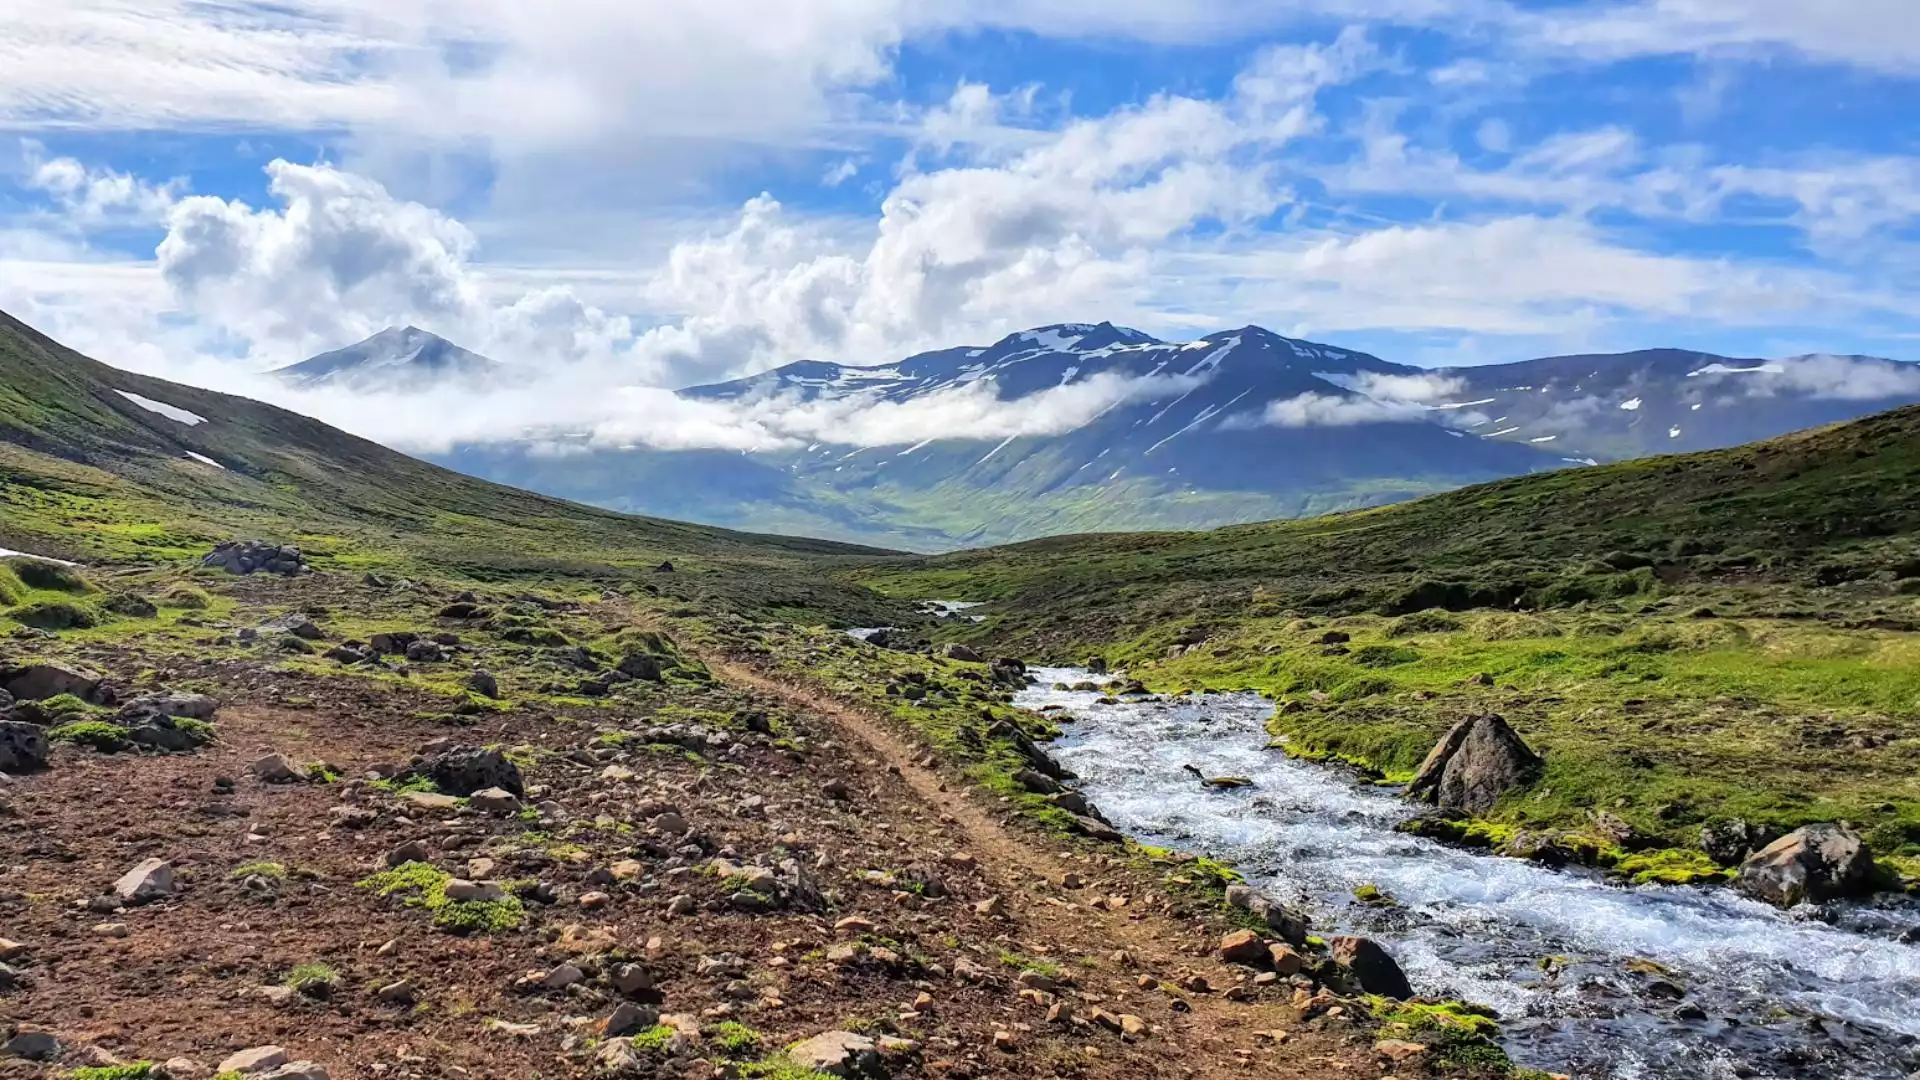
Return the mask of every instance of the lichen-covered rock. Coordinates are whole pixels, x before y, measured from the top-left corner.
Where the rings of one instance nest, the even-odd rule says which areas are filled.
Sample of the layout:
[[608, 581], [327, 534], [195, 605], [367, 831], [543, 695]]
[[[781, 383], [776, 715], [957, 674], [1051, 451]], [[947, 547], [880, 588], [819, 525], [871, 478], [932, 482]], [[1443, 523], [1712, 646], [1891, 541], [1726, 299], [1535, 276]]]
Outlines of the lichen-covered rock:
[[878, 1072], [882, 1064], [877, 1045], [870, 1037], [844, 1031], [827, 1031], [789, 1048], [788, 1057], [801, 1067], [840, 1077], [854, 1077]]
[[1722, 865], [1736, 866], [1752, 855], [1780, 838], [1779, 830], [1737, 819], [1709, 823], [1701, 828], [1700, 847], [1710, 857]]
[[1744, 893], [1784, 908], [1805, 902], [1817, 903], [1870, 892], [1875, 872], [1873, 856], [1856, 833], [1839, 824], [1814, 824], [1793, 831], [1742, 862], [1735, 884]]
[[46, 662], [38, 662], [0, 670], [0, 686], [17, 701], [34, 701], [69, 694], [89, 702], [100, 703], [103, 676], [80, 667]]
[[36, 771], [45, 767], [49, 751], [48, 739], [43, 728], [20, 721], [0, 721], [0, 773], [18, 774]]
[[1489, 811], [1505, 793], [1527, 786], [1539, 777], [1544, 764], [1500, 716], [1490, 714], [1461, 720], [1443, 736], [1424, 761], [1407, 790], [1407, 796], [1443, 807], [1477, 814]]

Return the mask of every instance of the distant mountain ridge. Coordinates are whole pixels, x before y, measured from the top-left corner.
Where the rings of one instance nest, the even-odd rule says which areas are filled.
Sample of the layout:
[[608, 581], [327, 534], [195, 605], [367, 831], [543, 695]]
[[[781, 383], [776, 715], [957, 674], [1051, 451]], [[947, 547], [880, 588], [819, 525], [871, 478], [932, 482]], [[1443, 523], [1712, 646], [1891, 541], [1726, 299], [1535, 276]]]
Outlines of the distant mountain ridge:
[[301, 389], [340, 385], [360, 392], [417, 388], [449, 378], [481, 383], [501, 375], [502, 366], [490, 359], [425, 330], [410, 325], [405, 327], [389, 327], [358, 343], [273, 371], [273, 375]]
[[[835, 443], [832, 430], [803, 446], [763, 451], [580, 448], [560, 456], [510, 442], [463, 446], [434, 460], [475, 475], [620, 510], [694, 519], [723, 525], [928, 549], [1009, 541], [1069, 532], [1205, 527], [1377, 505], [1501, 477], [1655, 454], [1725, 447], [1920, 401], [1920, 366], [1876, 357], [1828, 356], [1752, 359], [1675, 349], [1549, 357], [1481, 367], [1421, 368], [1249, 326], [1174, 343], [1109, 323], [1069, 323], [1013, 333], [990, 345], [941, 349], [870, 367], [807, 359], [736, 380], [684, 389], [686, 399], [743, 407], [844, 406], [852, 416], [872, 406], [929, 406], [950, 395], [986, 390], [1004, 405], [1102, 378], [1136, 390], [1079, 424], [1041, 434], [981, 435], [943, 428], [936, 420], [898, 435]], [[395, 370], [433, 372], [430, 360], [390, 361], [403, 347], [367, 348], [371, 341], [307, 362], [355, 381]], [[472, 377], [466, 365], [453, 362], [431, 377]]]

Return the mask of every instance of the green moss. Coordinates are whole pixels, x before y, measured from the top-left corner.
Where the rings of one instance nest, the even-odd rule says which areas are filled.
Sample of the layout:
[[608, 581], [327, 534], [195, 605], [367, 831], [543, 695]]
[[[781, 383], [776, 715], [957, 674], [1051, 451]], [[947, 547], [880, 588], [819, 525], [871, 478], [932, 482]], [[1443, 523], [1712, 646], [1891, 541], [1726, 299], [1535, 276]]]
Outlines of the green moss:
[[747, 1080], [825, 1080], [830, 1075], [804, 1066], [783, 1055], [775, 1055], [756, 1062], [746, 1064], [740, 1067], [740, 1075]]
[[10, 559], [8, 565], [15, 578], [28, 589], [73, 594], [84, 594], [93, 591], [93, 587], [79, 571], [73, 568], [35, 559]]
[[43, 600], [15, 608], [7, 613], [7, 617], [25, 626], [48, 631], [62, 631], [88, 629], [98, 626], [102, 620], [99, 612], [91, 606], [67, 600]]
[[230, 880], [241, 880], [249, 877], [258, 876], [277, 881], [284, 880], [287, 876], [287, 871], [284, 865], [277, 862], [265, 861], [254, 861], [241, 864], [229, 872]]
[[159, 603], [163, 607], [192, 611], [205, 610], [211, 606], [212, 598], [205, 590], [182, 583], [171, 586], [159, 596]]
[[757, 1052], [764, 1040], [758, 1032], [743, 1024], [733, 1021], [724, 1021], [706, 1030], [705, 1035], [706, 1041], [730, 1058], [742, 1058]]
[[495, 901], [459, 901], [448, 898], [443, 890], [452, 875], [426, 864], [410, 862], [363, 879], [357, 886], [372, 890], [379, 896], [401, 896], [407, 906], [422, 908], [430, 913], [433, 925], [453, 933], [497, 933], [518, 929], [525, 922], [525, 911], [520, 899], [511, 896]]
[[153, 1066], [151, 1062], [139, 1061], [107, 1066], [96, 1066], [84, 1067], [67, 1070], [60, 1074], [66, 1080], [141, 1080], [152, 1075]]
[[1695, 849], [1661, 849], [1623, 855], [1614, 862], [1613, 869], [1637, 884], [1702, 884], [1723, 882], [1731, 879], [1734, 872], [1721, 867], [1703, 852]]
[[375, 790], [397, 795], [407, 793], [437, 793], [438, 788], [428, 776], [413, 775], [394, 779], [377, 779], [369, 782], [369, 786]]
[[47, 736], [54, 741], [86, 746], [97, 751], [108, 753], [121, 751], [129, 747], [128, 730], [122, 726], [99, 720], [87, 720], [67, 724], [51, 729]]
[[1443, 1069], [1487, 1069], [1503, 1075], [1513, 1075], [1513, 1066], [1498, 1042], [1499, 1026], [1488, 1009], [1468, 1003], [1455, 1001], [1432, 1003], [1401, 1002], [1369, 995], [1368, 1003], [1385, 1036], [1411, 1039], [1428, 1045], [1431, 1063]]
[[629, 1042], [638, 1051], [650, 1053], [662, 1051], [678, 1032], [673, 1028], [663, 1024], [656, 1025], [630, 1037]]
[[339, 974], [329, 966], [323, 963], [314, 962], [299, 965], [292, 969], [283, 981], [283, 985], [308, 993], [317, 987], [331, 987], [339, 981]]

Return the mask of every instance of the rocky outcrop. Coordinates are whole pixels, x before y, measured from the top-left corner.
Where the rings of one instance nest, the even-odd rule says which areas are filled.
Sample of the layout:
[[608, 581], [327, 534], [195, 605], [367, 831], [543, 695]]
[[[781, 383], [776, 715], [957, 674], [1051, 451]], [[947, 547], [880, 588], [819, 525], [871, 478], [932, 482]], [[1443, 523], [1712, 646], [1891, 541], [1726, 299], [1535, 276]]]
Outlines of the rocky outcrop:
[[222, 569], [233, 575], [246, 575], [258, 572], [272, 573], [290, 577], [313, 571], [306, 563], [300, 548], [292, 545], [281, 545], [259, 540], [220, 542], [202, 561], [202, 567]]
[[1540, 776], [1544, 764], [1501, 717], [1489, 714], [1460, 721], [1435, 745], [1407, 789], [1408, 797], [1476, 815], [1490, 811], [1503, 794], [1529, 785]]
[[976, 650], [963, 644], [955, 643], [948, 643], [942, 647], [941, 656], [946, 659], [959, 662], [978, 663], [984, 662], [984, 657]]
[[1784, 908], [1807, 902], [1818, 903], [1870, 892], [1876, 868], [1871, 854], [1857, 834], [1841, 824], [1817, 824], [1803, 827], [1765, 847], [1741, 863], [1735, 885], [1741, 892]]

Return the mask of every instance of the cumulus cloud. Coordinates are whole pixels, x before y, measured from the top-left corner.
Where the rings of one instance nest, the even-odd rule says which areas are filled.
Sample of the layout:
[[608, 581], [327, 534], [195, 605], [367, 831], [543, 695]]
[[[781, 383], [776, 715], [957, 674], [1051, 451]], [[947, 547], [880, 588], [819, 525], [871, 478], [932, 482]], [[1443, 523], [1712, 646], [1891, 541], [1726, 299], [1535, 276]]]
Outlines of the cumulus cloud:
[[1472, 422], [1479, 414], [1457, 414], [1446, 408], [1448, 401], [1465, 387], [1461, 378], [1434, 373], [1399, 374], [1362, 372], [1351, 378], [1338, 380], [1352, 392], [1344, 395], [1310, 392], [1268, 402], [1257, 415], [1236, 417], [1231, 426], [1242, 427], [1261, 425], [1295, 428], [1356, 426], [1361, 424], [1423, 421], [1451, 423]]
[[113, 224], [158, 224], [165, 216], [185, 185], [180, 179], [156, 184], [123, 172], [86, 165], [71, 156], [46, 157], [43, 145], [30, 140], [21, 144], [26, 173], [21, 182], [24, 188], [44, 194], [57, 205], [67, 227], [81, 230]]
[[1711, 380], [1757, 397], [1794, 394], [1825, 400], [1850, 401], [1874, 401], [1920, 398], [1920, 365], [1862, 356], [1812, 354], [1775, 361], [1745, 369], [1718, 364], [1701, 369], [1697, 377]]

